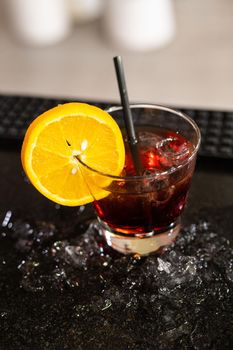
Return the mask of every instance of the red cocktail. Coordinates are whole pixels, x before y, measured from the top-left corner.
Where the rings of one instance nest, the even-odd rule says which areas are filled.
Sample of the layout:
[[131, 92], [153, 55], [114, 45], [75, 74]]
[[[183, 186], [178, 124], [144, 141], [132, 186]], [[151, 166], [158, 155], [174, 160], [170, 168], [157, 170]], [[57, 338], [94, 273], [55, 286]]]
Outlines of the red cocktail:
[[[94, 201], [94, 205], [100, 224], [100, 229], [105, 236], [109, 244], [119, 251], [133, 253], [146, 254], [172, 242], [179, 231], [178, 219], [184, 208], [194, 169], [196, 156], [200, 141], [200, 134], [196, 125], [190, 118], [179, 112], [163, 107], [151, 105], [135, 105], [130, 107], [134, 118], [138, 142], [138, 150], [142, 168], [141, 173], [137, 175], [127, 141], [125, 141], [126, 157], [124, 168], [120, 176], [116, 177], [106, 174], [100, 174], [99, 181], [94, 185], [106, 191], [107, 196]], [[121, 125], [122, 109], [115, 107], [108, 111]], [[92, 177], [88, 174], [87, 181], [92, 181]]]

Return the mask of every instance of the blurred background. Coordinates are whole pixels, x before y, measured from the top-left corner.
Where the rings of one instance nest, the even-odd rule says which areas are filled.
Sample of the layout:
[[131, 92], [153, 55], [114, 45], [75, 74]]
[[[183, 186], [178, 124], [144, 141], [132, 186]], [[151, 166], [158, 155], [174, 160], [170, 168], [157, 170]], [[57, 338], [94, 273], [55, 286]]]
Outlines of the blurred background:
[[0, 0], [0, 93], [58, 97], [70, 97], [77, 100], [84, 99], [103, 101], [119, 101], [119, 98], [112, 57], [116, 55], [123, 55], [130, 100], [134, 102], [151, 102], [175, 106], [226, 109], [233, 110], [233, 0], [227, 0], [57, 0]]

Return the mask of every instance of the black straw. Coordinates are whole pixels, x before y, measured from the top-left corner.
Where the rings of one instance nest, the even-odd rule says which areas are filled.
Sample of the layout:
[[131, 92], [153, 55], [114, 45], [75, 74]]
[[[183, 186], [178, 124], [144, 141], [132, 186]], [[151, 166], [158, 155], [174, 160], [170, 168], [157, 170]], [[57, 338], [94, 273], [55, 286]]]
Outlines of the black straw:
[[125, 78], [123, 64], [121, 56], [117, 56], [113, 58], [117, 77], [118, 84], [123, 110], [124, 119], [128, 140], [130, 149], [135, 168], [137, 175], [142, 175], [142, 167], [139, 154], [137, 145], [138, 141], [136, 135], [133, 122], [132, 114], [130, 109], [128, 96]]

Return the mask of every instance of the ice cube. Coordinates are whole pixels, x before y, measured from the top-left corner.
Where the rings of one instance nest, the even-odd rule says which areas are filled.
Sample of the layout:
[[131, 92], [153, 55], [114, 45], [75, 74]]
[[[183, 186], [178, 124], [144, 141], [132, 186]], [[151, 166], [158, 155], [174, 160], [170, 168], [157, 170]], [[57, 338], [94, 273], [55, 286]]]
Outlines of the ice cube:
[[12, 215], [12, 211], [10, 210], [9, 209], [6, 213], [4, 218], [2, 222], [2, 227], [4, 227], [8, 226], [9, 223]]
[[168, 166], [171, 167], [176, 165], [179, 164], [184, 161], [189, 157], [191, 149], [191, 144], [183, 138], [175, 134], [171, 136], [163, 139], [156, 144], [156, 148], [160, 157], [160, 160], [164, 166]]
[[159, 266], [158, 264], [158, 270], [161, 271], [165, 271], [168, 275], [171, 271], [171, 263], [164, 261], [160, 258], [157, 258]]
[[82, 267], [85, 267], [89, 256], [89, 253], [85, 251], [84, 251], [80, 248], [82, 247], [76, 246], [67, 245], [64, 250], [64, 256], [66, 260], [67, 261], [71, 261], [74, 265]]
[[139, 141], [143, 146], [147, 146], [151, 148], [156, 148], [157, 144], [162, 140], [162, 136], [159, 135], [149, 131], [140, 131], [139, 136]]

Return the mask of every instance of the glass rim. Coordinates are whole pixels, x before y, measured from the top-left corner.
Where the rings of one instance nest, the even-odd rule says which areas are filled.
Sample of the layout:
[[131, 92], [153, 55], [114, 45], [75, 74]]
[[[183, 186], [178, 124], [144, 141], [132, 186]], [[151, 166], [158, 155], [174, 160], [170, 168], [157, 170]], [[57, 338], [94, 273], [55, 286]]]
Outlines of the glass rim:
[[[162, 110], [179, 116], [185, 120], [190, 124], [191, 124], [197, 135], [197, 143], [193, 150], [191, 155], [184, 162], [177, 166], [173, 166], [170, 168], [162, 172], [154, 172], [150, 174], [144, 175], [123, 176], [119, 176], [106, 173], [95, 169], [89, 166], [78, 157], [79, 162], [85, 167], [91, 171], [95, 173], [113, 179], [111, 180], [127, 181], [131, 181], [147, 179], [153, 179], [157, 176], [159, 178], [173, 173], [182, 168], [186, 165], [195, 157], [200, 146], [201, 140], [201, 134], [199, 128], [194, 120], [190, 117], [184, 113], [176, 109], [156, 104], [149, 104], [143, 103], [145, 104], [130, 104], [130, 109], [137, 108], [149, 108]], [[110, 113], [118, 111], [123, 110], [123, 106], [112, 106], [104, 110], [105, 112]]]

